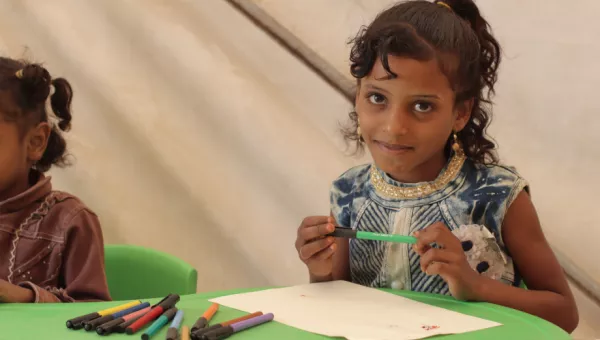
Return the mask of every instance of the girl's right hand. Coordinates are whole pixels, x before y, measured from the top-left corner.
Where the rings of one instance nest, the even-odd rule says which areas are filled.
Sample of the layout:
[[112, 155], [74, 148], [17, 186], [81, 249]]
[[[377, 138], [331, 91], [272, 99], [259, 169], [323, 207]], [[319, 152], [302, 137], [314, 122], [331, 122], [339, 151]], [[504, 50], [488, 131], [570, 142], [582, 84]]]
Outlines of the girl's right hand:
[[331, 280], [333, 268], [333, 264], [332, 257], [336, 250], [335, 238], [325, 236], [335, 230], [334, 221], [333, 217], [323, 216], [312, 216], [304, 219], [298, 230], [297, 237], [295, 244], [297, 250], [300, 258], [307, 265], [312, 280], [321, 281]]

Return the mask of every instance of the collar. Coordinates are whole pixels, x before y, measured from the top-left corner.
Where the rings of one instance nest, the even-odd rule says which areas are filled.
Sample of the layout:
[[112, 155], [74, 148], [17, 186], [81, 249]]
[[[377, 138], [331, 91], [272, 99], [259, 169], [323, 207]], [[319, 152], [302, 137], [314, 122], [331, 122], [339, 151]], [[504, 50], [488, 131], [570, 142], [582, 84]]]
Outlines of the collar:
[[[425, 205], [440, 201], [454, 193], [462, 186], [465, 181], [466, 175], [469, 172], [473, 165], [469, 159], [466, 159], [458, 171], [453, 176], [447, 184], [427, 195], [417, 198], [391, 198], [378, 192], [371, 182], [371, 176], [369, 173], [368, 189], [370, 198], [377, 202], [383, 206], [392, 209], [397, 209]], [[384, 182], [395, 187], [404, 188], [414, 188], [428, 184], [431, 185], [436, 181], [429, 182], [413, 183], [405, 183], [399, 182], [393, 179], [388, 175], [373, 164], [377, 172]], [[447, 163], [438, 176], [438, 178], [444, 175], [448, 170], [448, 165]]]
[[40, 173], [33, 173], [37, 178], [36, 183], [27, 190], [19, 194], [4, 201], [0, 202], [0, 214], [9, 213], [18, 211], [47, 196], [52, 190], [51, 177], [47, 177]]

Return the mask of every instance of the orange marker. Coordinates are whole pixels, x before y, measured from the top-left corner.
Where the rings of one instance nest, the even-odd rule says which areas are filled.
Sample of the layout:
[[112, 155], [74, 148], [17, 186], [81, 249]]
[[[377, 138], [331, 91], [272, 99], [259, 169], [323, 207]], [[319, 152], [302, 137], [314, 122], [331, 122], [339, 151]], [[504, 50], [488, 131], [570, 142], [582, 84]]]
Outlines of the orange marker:
[[219, 307], [219, 305], [215, 303], [213, 303], [197, 321], [193, 326], [191, 329], [191, 333], [195, 332], [200, 329], [207, 327], [209, 322], [217, 311]]

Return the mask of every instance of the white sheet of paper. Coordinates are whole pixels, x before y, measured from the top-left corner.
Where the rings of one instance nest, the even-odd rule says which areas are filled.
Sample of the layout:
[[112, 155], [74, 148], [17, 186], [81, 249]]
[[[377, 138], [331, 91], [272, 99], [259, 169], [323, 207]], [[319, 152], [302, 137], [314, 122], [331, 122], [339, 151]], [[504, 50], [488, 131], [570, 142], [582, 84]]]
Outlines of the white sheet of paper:
[[307, 331], [332, 337], [343, 337], [349, 340], [409, 340], [426, 338], [434, 335], [464, 333], [499, 326], [500, 324], [411, 300], [385, 292], [344, 281], [335, 281], [331, 282], [311, 284], [226, 296], [209, 300], [212, 302], [250, 313], [257, 311], [274, 314], [275, 321]]

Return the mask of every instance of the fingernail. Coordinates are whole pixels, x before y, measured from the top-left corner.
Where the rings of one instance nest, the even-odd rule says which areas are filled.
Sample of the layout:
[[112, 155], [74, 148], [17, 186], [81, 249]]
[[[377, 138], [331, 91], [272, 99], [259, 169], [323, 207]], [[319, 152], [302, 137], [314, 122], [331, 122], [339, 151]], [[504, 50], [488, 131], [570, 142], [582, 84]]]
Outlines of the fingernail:
[[336, 229], [335, 228], [332, 224], [329, 224], [327, 227], [327, 231], [332, 232]]
[[330, 248], [332, 251], [335, 251], [336, 247], [336, 244], [335, 243], [331, 245]]
[[335, 241], [334, 237], [328, 237], [327, 240], [329, 243], [333, 243]]

